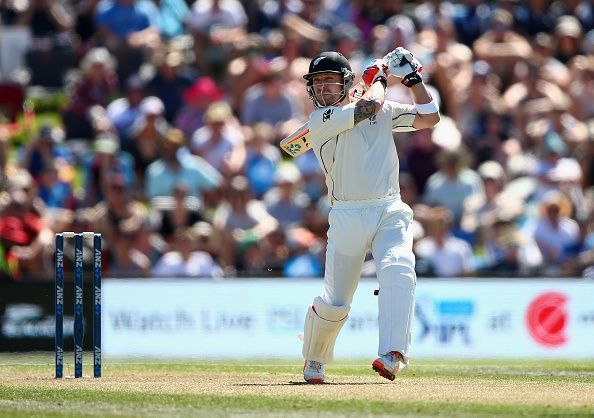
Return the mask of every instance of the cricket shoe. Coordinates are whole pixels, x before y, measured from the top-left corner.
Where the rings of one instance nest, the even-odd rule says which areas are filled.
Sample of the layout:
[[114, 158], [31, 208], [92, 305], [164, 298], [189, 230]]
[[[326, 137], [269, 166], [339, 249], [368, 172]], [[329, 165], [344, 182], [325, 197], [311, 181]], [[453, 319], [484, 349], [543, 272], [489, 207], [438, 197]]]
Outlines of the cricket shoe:
[[307, 383], [314, 384], [319, 384], [324, 382], [325, 378], [325, 373], [323, 364], [319, 362], [310, 360], [306, 360], [304, 364], [303, 375], [304, 375], [304, 379]]
[[403, 358], [400, 352], [393, 351], [385, 354], [380, 357], [373, 362], [372, 365], [373, 370], [377, 372], [381, 376], [391, 381], [395, 380], [396, 373], [398, 372], [400, 362], [403, 362]]

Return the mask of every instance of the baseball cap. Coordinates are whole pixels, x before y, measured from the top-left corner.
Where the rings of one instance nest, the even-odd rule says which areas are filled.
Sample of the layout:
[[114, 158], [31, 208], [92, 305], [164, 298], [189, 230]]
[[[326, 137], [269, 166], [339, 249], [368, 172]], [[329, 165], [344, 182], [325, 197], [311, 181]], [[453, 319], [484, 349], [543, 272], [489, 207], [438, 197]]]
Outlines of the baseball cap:
[[582, 170], [577, 160], [570, 158], [560, 158], [555, 165], [555, 166], [548, 171], [548, 178], [553, 181], [563, 182], [565, 181], [572, 182], [576, 182], [582, 179]]
[[285, 162], [280, 164], [279, 165], [276, 172], [275, 179], [277, 183], [287, 183], [294, 184], [298, 182], [301, 178], [301, 174], [299, 170], [295, 164], [289, 162]]
[[498, 180], [503, 179], [504, 175], [504, 171], [502, 166], [498, 162], [494, 161], [486, 161], [479, 166], [477, 170], [480, 176], [484, 179], [489, 179]]
[[140, 104], [140, 108], [142, 113], [146, 115], [160, 115], [164, 113], [164, 105], [162, 101], [158, 97], [154, 96], [149, 96], [142, 100]]
[[209, 123], [224, 122], [229, 119], [233, 115], [230, 106], [225, 102], [221, 101], [210, 104], [206, 111], [205, 116], [205, 120]]
[[539, 207], [542, 214], [548, 208], [552, 206], [556, 206], [559, 210], [561, 216], [569, 216], [572, 210], [572, 206], [571, 202], [563, 193], [558, 190], [553, 189], [546, 192], [542, 197], [539, 203]]
[[205, 221], [197, 221], [192, 227], [196, 233], [197, 237], [211, 237], [213, 233], [213, 228], [211, 224]]
[[94, 149], [97, 153], [110, 154], [114, 154], [119, 151], [119, 147], [120, 148], [118, 139], [114, 135], [105, 134], [100, 136], [95, 140], [93, 145]]
[[167, 131], [167, 132], [163, 138], [163, 142], [179, 146], [183, 146], [184, 145], [186, 141], [185, 134], [180, 130], [176, 128], [172, 128]]
[[509, 12], [507, 10], [501, 9], [497, 9], [491, 13], [491, 19], [493, 23], [502, 25], [506, 27], [510, 27], [513, 23], [513, 15]]
[[175, 67], [180, 66], [183, 62], [183, 55], [178, 51], [172, 51], [167, 54], [165, 60], [165, 64], [168, 66]]
[[555, 28], [555, 35], [562, 37], [568, 36], [566, 37], [579, 38], [582, 34], [582, 28], [580, 23], [578, 19], [573, 16], [566, 15], [559, 18], [557, 25]]
[[199, 77], [193, 85], [184, 91], [183, 96], [185, 103], [195, 102], [196, 100], [204, 98], [211, 102], [218, 101], [223, 99], [223, 93], [219, 87], [216, 84], [212, 78], [208, 77]]

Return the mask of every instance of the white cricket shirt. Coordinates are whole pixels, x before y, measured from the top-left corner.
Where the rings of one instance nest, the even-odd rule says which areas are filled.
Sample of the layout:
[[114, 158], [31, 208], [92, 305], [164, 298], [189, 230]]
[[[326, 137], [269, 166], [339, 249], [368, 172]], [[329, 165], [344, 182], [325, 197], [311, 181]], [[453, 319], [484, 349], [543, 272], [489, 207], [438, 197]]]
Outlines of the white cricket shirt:
[[376, 116], [354, 125], [354, 103], [339, 107], [327, 107], [316, 109], [310, 116], [309, 125], [312, 147], [325, 174], [330, 206], [336, 201], [355, 201], [381, 198], [399, 193], [399, 161], [391, 130], [402, 131], [411, 131], [416, 111], [414, 106], [389, 101], [385, 101], [382, 108]]

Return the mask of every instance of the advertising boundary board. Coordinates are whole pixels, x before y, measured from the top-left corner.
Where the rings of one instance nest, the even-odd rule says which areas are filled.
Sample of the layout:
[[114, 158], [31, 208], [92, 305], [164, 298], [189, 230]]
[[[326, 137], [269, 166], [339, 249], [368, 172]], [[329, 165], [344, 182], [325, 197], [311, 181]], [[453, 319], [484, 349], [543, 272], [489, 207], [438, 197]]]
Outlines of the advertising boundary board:
[[[104, 354], [108, 356], [190, 357], [236, 358], [257, 357], [299, 357], [302, 343], [297, 337], [302, 330], [306, 308], [323, 288], [320, 279], [251, 279], [218, 281], [200, 280], [106, 280], [104, 284]], [[594, 282], [571, 280], [492, 280], [460, 279], [456, 280], [419, 280], [416, 292], [416, 306], [412, 337], [412, 353], [413, 357], [492, 358], [594, 358]], [[362, 280], [355, 295], [348, 321], [337, 340], [335, 358], [374, 357], [377, 350], [377, 297], [372, 294], [377, 285], [376, 280]]]
[[[0, 283], [0, 351], [53, 351], [55, 335], [55, 292], [53, 280], [44, 282], [16, 282]], [[64, 323], [63, 330], [65, 351], [72, 351], [74, 346], [73, 342], [74, 320], [74, 288], [73, 283], [67, 281], [64, 288]], [[90, 349], [92, 342], [93, 294], [92, 290], [92, 282], [84, 282], [85, 287], [83, 295], [83, 330], [84, 336], [83, 345], [84, 349]]]
[[[103, 287], [103, 350], [106, 357], [137, 356], [168, 358], [195, 357], [231, 358], [266, 357], [300, 357], [301, 342], [296, 336], [301, 332], [307, 307], [322, 290], [322, 281], [318, 279], [239, 279], [216, 281], [201, 279], [105, 279]], [[415, 317], [412, 336], [412, 356], [418, 358], [558, 358], [563, 359], [594, 358], [594, 282], [581, 280], [461, 279], [457, 280], [421, 279], [417, 284]], [[54, 295], [52, 282], [0, 283], [0, 351], [51, 351], [54, 347]], [[373, 358], [377, 349], [377, 297], [372, 294], [378, 283], [373, 279], [362, 279], [355, 296], [349, 318], [337, 342], [336, 358]], [[73, 298], [71, 283], [67, 283], [65, 292], [65, 350], [72, 351]], [[92, 317], [92, 293], [86, 283], [84, 320], [87, 325]], [[91, 348], [91, 331], [86, 329], [84, 347]]]

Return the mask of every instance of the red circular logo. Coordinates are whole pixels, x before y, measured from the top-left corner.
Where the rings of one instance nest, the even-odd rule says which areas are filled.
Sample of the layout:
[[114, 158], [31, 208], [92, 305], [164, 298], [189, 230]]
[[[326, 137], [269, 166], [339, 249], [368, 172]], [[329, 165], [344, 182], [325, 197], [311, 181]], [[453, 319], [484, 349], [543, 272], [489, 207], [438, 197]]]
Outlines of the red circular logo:
[[528, 329], [532, 337], [540, 344], [550, 347], [557, 347], [563, 345], [567, 340], [565, 334], [565, 330], [568, 320], [568, 316], [565, 305], [567, 301], [567, 297], [560, 293], [552, 292], [548, 292], [539, 296], [531, 302], [528, 308], [526, 318]]

